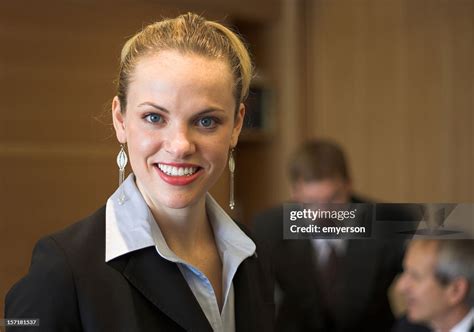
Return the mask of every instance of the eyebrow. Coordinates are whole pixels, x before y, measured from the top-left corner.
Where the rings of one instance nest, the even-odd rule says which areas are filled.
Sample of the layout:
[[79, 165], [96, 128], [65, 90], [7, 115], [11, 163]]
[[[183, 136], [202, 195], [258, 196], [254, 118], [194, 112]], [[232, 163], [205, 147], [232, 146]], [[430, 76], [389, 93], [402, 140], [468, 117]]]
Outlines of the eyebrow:
[[150, 106], [159, 110], [166, 113], [171, 113], [167, 109], [161, 106], [155, 104], [151, 102], [144, 102], [140, 104], [139, 103], [138, 107], [145, 106]]
[[225, 111], [223, 109], [210, 107], [211, 108], [208, 108], [198, 113], [198, 115], [204, 115], [210, 113], [218, 112], [222, 112], [225, 113]]
[[[146, 106], [150, 106], [159, 110], [166, 113], [170, 113], [170, 111], [163, 107], [158, 105], [151, 102], [143, 102], [138, 105], [138, 107]], [[202, 115], [215, 112], [224, 112], [225, 114], [225, 110], [215, 107], [211, 107], [204, 109], [205, 110], [199, 112], [198, 115]]]

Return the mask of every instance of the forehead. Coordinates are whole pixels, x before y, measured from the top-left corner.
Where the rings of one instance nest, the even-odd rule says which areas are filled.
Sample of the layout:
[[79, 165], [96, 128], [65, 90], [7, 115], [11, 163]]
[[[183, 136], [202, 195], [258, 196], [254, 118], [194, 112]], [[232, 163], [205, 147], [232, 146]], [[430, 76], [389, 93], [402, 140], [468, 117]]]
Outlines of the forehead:
[[427, 272], [433, 271], [436, 264], [437, 258], [437, 246], [436, 242], [431, 241], [415, 240], [409, 245], [405, 259], [405, 264], [407, 268]]
[[169, 110], [181, 110], [192, 111], [213, 108], [221, 109], [232, 112], [235, 108], [234, 86], [230, 67], [224, 60], [206, 57], [190, 53], [184, 53], [171, 50], [166, 50], [139, 59], [132, 73], [127, 91], [127, 107], [135, 108], [145, 102], [153, 102]]
[[303, 190], [324, 193], [331, 193], [340, 189], [344, 186], [345, 182], [340, 178], [328, 178], [328, 179], [308, 181], [299, 180], [298, 184]]
[[174, 77], [180, 77], [184, 76], [188, 78], [199, 79], [204, 82], [209, 80], [210, 78], [231, 79], [232, 77], [229, 64], [222, 58], [216, 58], [208, 57], [192, 53], [185, 53], [175, 50], [164, 50], [156, 53], [145, 56], [138, 59], [132, 74], [132, 79], [138, 76], [147, 77], [153, 77], [157, 74], [161, 77], [167, 77], [171, 75]]

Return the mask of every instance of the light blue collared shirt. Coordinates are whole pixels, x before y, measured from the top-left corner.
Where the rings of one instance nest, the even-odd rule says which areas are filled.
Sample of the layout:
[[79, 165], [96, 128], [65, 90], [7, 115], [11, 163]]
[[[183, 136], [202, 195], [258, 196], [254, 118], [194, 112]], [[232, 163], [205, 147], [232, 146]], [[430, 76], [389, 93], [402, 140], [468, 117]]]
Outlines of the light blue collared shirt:
[[[178, 257], [168, 246], [159, 227], [136, 185], [132, 173], [108, 200], [106, 206], [106, 227], [105, 258], [106, 262], [130, 252], [154, 245], [158, 254], [166, 260], [176, 263], [197, 300], [214, 331], [220, 331], [231, 332], [235, 331], [234, 294], [233, 279], [238, 267], [243, 260], [255, 254], [256, 247], [254, 243], [233, 221], [208, 193], [206, 197], [206, 211], [212, 227], [217, 247], [223, 266], [223, 303], [222, 312], [220, 312], [215, 294], [211, 284], [207, 277], [195, 267]], [[125, 196], [123, 204], [119, 204], [119, 198], [122, 189]]]

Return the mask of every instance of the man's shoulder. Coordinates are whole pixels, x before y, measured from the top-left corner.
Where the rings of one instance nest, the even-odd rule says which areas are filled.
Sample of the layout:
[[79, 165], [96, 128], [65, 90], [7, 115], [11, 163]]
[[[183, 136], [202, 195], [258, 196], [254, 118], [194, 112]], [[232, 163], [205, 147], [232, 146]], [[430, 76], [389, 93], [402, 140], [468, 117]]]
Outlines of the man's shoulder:
[[370, 204], [374, 203], [374, 201], [366, 197], [362, 196], [358, 194], [354, 194], [353, 192], [350, 197], [350, 203], [361, 204]]
[[416, 324], [409, 321], [406, 317], [401, 317], [395, 325], [392, 332], [431, 332], [431, 329], [423, 325]]
[[283, 217], [284, 205], [285, 204], [278, 204], [278, 205], [271, 207], [260, 212], [254, 217], [254, 222], [273, 220], [279, 220], [281, 221]]
[[281, 240], [282, 236], [284, 209], [283, 204], [281, 204], [270, 208], [259, 213], [252, 219], [252, 230], [256, 238], [263, 239], [277, 238]]

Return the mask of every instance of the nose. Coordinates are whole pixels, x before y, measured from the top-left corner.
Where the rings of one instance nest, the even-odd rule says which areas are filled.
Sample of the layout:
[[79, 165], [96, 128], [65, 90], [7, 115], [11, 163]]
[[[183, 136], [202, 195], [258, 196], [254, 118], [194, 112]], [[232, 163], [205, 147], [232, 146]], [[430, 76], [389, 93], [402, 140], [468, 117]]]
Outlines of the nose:
[[173, 127], [169, 128], [164, 144], [165, 150], [172, 156], [177, 159], [182, 159], [194, 153], [195, 151], [195, 144], [192, 137], [192, 134], [187, 126], [181, 124]]
[[406, 293], [408, 285], [408, 279], [405, 272], [401, 274], [395, 286], [396, 286], [396, 291], [402, 295]]

